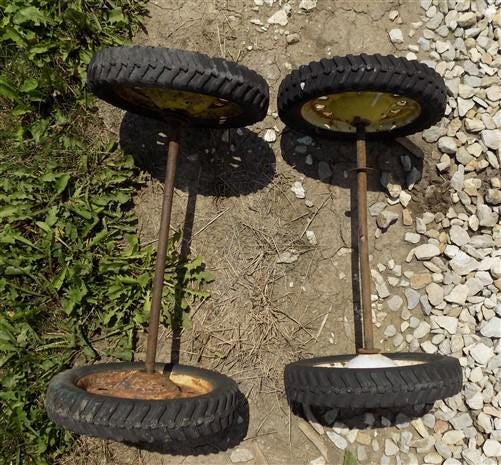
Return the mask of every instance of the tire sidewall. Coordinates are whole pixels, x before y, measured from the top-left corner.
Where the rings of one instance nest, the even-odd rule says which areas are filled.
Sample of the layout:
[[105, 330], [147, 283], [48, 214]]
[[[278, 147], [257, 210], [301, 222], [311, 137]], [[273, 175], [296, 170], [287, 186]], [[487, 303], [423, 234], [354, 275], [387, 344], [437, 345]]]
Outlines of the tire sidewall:
[[122, 442], [159, 451], [166, 449], [190, 449], [190, 454], [210, 446], [215, 441], [224, 449], [237, 438], [232, 438], [232, 433], [240, 428], [236, 425], [239, 414], [246, 414], [240, 408], [246, 408], [242, 396], [234, 380], [215, 372], [190, 366], [157, 364], [156, 368], [160, 371], [172, 369], [174, 373], [199, 377], [212, 384], [213, 389], [207, 393], [199, 396], [164, 400], [131, 399], [93, 394], [87, 392], [75, 384], [84, 376], [102, 372], [134, 370], [144, 368], [144, 363], [131, 363], [124, 362], [92, 365], [65, 371], [55, 376], [49, 384], [46, 399], [46, 408], [49, 418], [64, 429], [80, 434]]

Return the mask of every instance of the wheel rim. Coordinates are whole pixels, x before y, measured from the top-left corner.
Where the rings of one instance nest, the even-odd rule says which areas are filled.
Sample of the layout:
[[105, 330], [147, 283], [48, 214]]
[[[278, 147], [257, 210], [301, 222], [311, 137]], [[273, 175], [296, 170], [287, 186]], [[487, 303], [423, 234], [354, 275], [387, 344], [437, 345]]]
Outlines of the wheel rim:
[[80, 378], [76, 384], [87, 392], [92, 394], [119, 398], [151, 400], [164, 400], [195, 397], [206, 394], [213, 390], [212, 384], [202, 378], [180, 373], [169, 373], [163, 374], [159, 372], [149, 374], [141, 370], [107, 371], [94, 373]]
[[405, 126], [417, 119], [421, 113], [421, 107], [418, 102], [408, 97], [390, 93], [372, 91], [346, 92], [324, 95], [311, 100], [302, 105], [301, 114], [304, 120], [313, 126], [336, 132], [356, 133], [356, 124], [364, 124], [365, 131], [373, 133], [383, 131], [388, 131]]
[[327, 362], [316, 364], [313, 367], [324, 368], [363, 369], [386, 368], [394, 368], [418, 365], [425, 363], [425, 361], [407, 358], [403, 355], [397, 358], [393, 357], [391, 358], [381, 354], [360, 354], [347, 359], [333, 362]]
[[242, 114], [242, 109], [238, 104], [218, 97], [205, 94], [166, 88], [130, 86], [117, 85], [113, 87], [113, 91], [122, 99], [129, 103], [142, 108], [159, 112], [165, 112], [178, 113], [188, 118], [208, 120], [217, 120], [221, 124], [225, 123], [227, 119], [236, 117]]

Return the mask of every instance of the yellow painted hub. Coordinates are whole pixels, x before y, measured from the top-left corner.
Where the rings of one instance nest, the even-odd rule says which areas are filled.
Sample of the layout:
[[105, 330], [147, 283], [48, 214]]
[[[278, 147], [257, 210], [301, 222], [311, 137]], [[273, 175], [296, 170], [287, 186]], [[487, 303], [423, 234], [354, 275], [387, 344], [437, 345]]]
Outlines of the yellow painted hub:
[[239, 105], [230, 101], [217, 97], [204, 94], [165, 88], [132, 87], [119, 85], [114, 87], [114, 92], [123, 99], [132, 104], [151, 110], [159, 112], [171, 112], [178, 113], [190, 118], [210, 120], [218, 120], [222, 124], [229, 118], [233, 118], [239, 116], [242, 112]]
[[395, 94], [371, 91], [350, 91], [322, 96], [307, 102], [301, 107], [301, 116], [312, 125], [324, 129], [339, 132], [355, 133], [356, 129], [355, 124], [359, 122], [365, 124], [365, 132], [373, 132], [388, 131], [405, 126], [415, 120], [421, 113], [421, 106], [413, 99]]

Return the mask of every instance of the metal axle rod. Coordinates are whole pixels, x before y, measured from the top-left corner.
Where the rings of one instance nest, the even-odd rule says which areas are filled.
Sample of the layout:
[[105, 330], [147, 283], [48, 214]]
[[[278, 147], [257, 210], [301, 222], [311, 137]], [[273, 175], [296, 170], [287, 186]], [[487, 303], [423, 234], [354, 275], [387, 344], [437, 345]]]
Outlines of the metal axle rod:
[[181, 123], [178, 122], [168, 146], [168, 154], [166, 162], [166, 171], [164, 185], [164, 191], [157, 254], [150, 315], [145, 364], [147, 373], [154, 373], [158, 340], [158, 335], [162, 302], [162, 296], [166, 257], [169, 235], [176, 171], [180, 137], [181, 133]]
[[363, 348], [358, 351], [361, 353], [372, 353], [377, 352], [374, 347], [373, 328], [371, 302], [371, 276], [369, 260], [368, 228], [367, 211], [367, 162], [365, 132], [365, 128], [361, 125], [357, 127], [357, 195], [358, 217], [358, 251], [360, 267], [360, 276], [362, 304], [363, 324]]

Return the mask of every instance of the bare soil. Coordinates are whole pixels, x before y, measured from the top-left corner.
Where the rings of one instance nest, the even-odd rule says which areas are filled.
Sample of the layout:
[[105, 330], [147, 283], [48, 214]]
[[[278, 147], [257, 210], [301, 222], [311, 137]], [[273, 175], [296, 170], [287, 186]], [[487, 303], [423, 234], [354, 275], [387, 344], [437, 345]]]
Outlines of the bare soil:
[[[237, 61], [261, 73], [270, 85], [270, 116], [253, 127], [231, 132], [191, 130], [184, 136], [172, 223], [191, 245], [191, 256], [201, 255], [216, 280], [210, 285], [211, 299], [192, 309], [193, 329], [181, 334], [181, 362], [196, 364], [222, 372], [236, 379], [248, 400], [250, 420], [242, 446], [252, 451], [255, 457], [249, 464], [305, 464], [321, 454], [297, 426], [300, 420], [291, 413], [284, 396], [282, 375], [285, 364], [304, 356], [353, 353], [358, 332], [354, 328], [359, 306], [357, 282], [351, 275], [357, 271], [354, 179], [354, 143], [317, 140], [308, 150], [315, 162], [306, 166], [305, 155], [295, 152], [300, 135], [284, 128], [276, 113], [276, 94], [280, 82], [292, 68], [319, 58], [350, 53], [406, 54], [390, 43], [387, 31], [400, 26], [405, 35], [410, 23], [418, 20], [419, 1], [342, 1], [318, 0], [317, 8], [307, 13], [298, 10], [299, 0], [289, 0], [293, 12], [286, 27], [270, 26], [265, 33], [249, 21], [258, 18], [264, 23], [279, 8], [277, 0], [272, 8], [265, 5], [255, 9], [252, 0], [159, 0], [151, 2], [147, 33], [138, 37], [136, 43], [194, 50]], [[107, 128], [119, 137], [121, 145], [151, 176], [147, 186], [135, 196], [142, 242], [154, 242], [159, 228], [164, 157], [170, 129], [163, 124], [125, 113], [103, 104], [99, 108]], [[82, 439], [66, 463], [92, 463], [115, 464], [229, 464], [231, 450], [197, 457], [153, 453], [93, 439]], [[414, 217], [429, 209], [444, 211], [441, 193], [443, 182], [425, 160], [434, 154], [418, 134], [411, 139], [424, 151], [424, 160], [413, 156], [413, 163], [424, 172], [423, 180], [415, 187], [409, 209]], [[407, 153], [397, 142], [369, 143], [368, 150], [372, 172], [369, 184], [369, 205], [386, 198], [378, 179], [382, 168], [404, 182], [400, 156]], [[411, 246], [402, 240], [407, 229], [400, 220], [371, 244], [372, 264], [403, 263]], [[382, 339], [382, 332], [388, 323], [400, 324], [399, 315], [391, 312], [376, 332], [377, 340], [388, 351], [396, 348]], [[161, 334], [160, 360], [170, 360], [172, 333], [165, 328]], [[324, 434], [320, 439], [328, 449], [331, 463], [342, 463], [343, 453]], [[293, 181], [303, 181], [310, 208], [290, 190]], [[318, 161], [327, 161], [334, 175], [326, 181], [318, 179]], [[277, 263], [278, 255], [286, 250], [299, 255], [293, 264]], [[280, 134], [271, 146], [261, 138], [266, 128], [276, 128]], [[398, 9], [404, 24], [397, 26], [388, 19], [389, 10]], [[287, 45], [285, 31], [301, 35], [299, 43]], [[391, 433], [391, 428], [368, 431], [380, 440]], [[319, 244], [311, 245], [305, 237], [306, 229], [314, 231]], [[382, 455], [369, 448], [369, 464]], [[370, 237], [375, 235], [375, 218], [370, 218]], [[386, 207], [401, 214], [399, 205]], [[355, 453], [355, 443], [347, 447]]]

